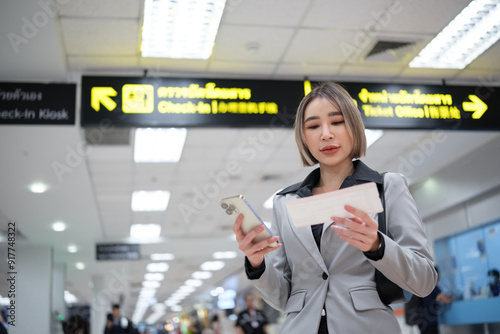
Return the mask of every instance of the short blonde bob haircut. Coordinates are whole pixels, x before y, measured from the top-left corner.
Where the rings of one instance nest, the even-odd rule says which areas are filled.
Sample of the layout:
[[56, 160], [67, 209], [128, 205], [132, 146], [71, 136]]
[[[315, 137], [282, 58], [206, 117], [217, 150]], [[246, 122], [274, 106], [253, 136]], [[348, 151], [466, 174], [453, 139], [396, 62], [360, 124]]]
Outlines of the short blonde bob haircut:
[[365, 129], [361, 114], [348, 92], [341, 86], [334, 82], [325, 82], [315, 88], [308, 94], [304, 97], [299, 105], [296, 116], [294, 125], [295, 131], [295, 138], [304, 167], [305, 166], [312, 166], [318, 163], [317, 159], [311, 154], [306, 144], [304, 134], [304, 120], [305, 110], [310, 102], [318, 98], [322, 98], [334, 105], [342, 112], [348, 133], [352, 141], [352, 147], [351, 158], [354, 159], [365, 155], [366, 151], [366, 142]]

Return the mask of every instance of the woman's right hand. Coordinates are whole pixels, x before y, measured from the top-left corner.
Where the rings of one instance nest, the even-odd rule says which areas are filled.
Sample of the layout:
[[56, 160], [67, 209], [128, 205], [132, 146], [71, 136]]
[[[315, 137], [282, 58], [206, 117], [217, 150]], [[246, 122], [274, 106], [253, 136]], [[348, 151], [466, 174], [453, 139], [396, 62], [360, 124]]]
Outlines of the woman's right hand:
[[236, 239], [239, 245], [239, 248], [245, 255], [253, 268], [256, 269], [262, 265], [264, 260], [264, 255], [281, 247], [281, 243], [274, 247], [271, 247], [270, 244], [278, 241], [279, 237], [277, 236], [272, 237], [254, 244], [252, 241], [257, 235], [265, 229], [265, 227], [261, 225], [252, 230], [247, 234], [245, 235], [241, 228], [242, 223], [244, 218], [242, 213], [237, 218], [233, 226], [233, 230], [236, 236]]

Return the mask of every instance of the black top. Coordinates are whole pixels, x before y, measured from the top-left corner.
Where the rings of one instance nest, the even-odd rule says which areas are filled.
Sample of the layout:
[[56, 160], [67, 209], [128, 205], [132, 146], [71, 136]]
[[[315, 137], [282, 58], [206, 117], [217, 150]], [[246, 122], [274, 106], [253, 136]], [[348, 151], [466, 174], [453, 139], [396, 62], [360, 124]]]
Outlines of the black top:
[[255, 310], [251, 314], [247, 309], [239, 313], [238, 318], [236, 322], [236, 326], [242, 329], [243, 333], [248, 334], [265, 334], [263, 327], [268, 324], [268, 320], [264, 313], [259, 310]]

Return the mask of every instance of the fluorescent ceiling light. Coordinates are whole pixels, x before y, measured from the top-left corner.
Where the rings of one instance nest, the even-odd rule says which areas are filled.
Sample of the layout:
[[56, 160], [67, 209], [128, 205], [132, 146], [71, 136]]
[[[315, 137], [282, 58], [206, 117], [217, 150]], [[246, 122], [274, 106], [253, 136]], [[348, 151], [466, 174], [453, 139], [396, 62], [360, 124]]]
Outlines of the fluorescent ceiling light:
[[151, 309], [155, 312], [164, 312], [166, 310], [166, 306], [164, 304], [158, 303], [156, 304], [152, 306], [151, 305]]
[[171, 310], [174, 312], [178, 312], [182, 311], [182, 307], [178, 305], [173, 305], [175, 306], [170, 306]]
[[145, 211], [165, 211], [168, 205], [169, 200], [170, 196], [170, 192], [166, 191], [134, 191], [132, 195], [131, 207], [134, 212]]
[[142, 39], [142, 57], [184, 58], [195, 59], [208, 59], [211, 54], [217, 32], [222, 16], [226, 0], [193, 0], [187, 1], [165, 0], [145, 0]]
[[183, 128], [171, 128], [167, 129], [161, 128], [154, 129], [150, 128], [140, 128], [135, 130], [134, 149], [134, 161], [137, 163], [154, 163], [179, 162], [183, 149], [187, 134], [187, 129]]
[[139, 298], [141, 298], [141, 300], [148, 301], [152, 299], [156, 294], [156, 289], [152, 289], [154, 290], [141, 290], [139, 293]]
[[157, 224], [133, 224], [130, 228], [130, 234], [131, 238], [142, 239], [147, 239], [158, 238], [160, 235], [161, 230], [161, 226]]
[[225, 291], [223, 287], [218, 287], [215, 289], [211, 290], [210, 294], [215, 297], [216, 297], [221, 294]]
[[[173, 293], [169, 300], [173, 301], [177, 301], [177, 303], [181, 301], [191, 294], [191, 292], [184, 292], [178, 291], [174, 293]], [[193, 290], [194, 292], [194, 289]]]
[[196, 290], [194, 287], [190, 286], [185, 286], [186, 285], [179, 287], [179, 288], [176, 293], [173, 294], [175, 295], [180, 293], [183, 294], [190, 294]]
[[164, 272], [168, 271], [169, 267], [169, 264], [165, 262], [162, 262], [158, 263], [149, 263], [146, 268], [147, 271], [150, 272]]
[[207, 261], [200, 265], [201, 270], [206, 271], [214, 271], [221, 270], [225, 265], [226, 264], [222, 261]]
[[156, 289], [148, 288], [144, 288], [140, 291], [139, 296], [139, 297], [148, 299], [149, 298], [154, 297], [156, 293]]
[[192, 278], [195, 279], [209, 279], [214, 275], [211, 272], [207, 271], [197, 271], [192, 273]]
[[492, 45], [500, 38], [500, 0], [474, 0], [431, 41], [420, 53], [417, 57], [410, 62], [409, 66], [415, 68], [432, 68], [455, 69], [463, 69]]
[[175, 300], [180, 301], [187, 297], [188, 296], [197, 289], [193, 288], [195, 287], [187, 286], [181, 286], [177, 291], [173, 293], [169, 299], [170, 300]]
[[237, 256], [237, 252], [233, 251], [231, 251], [219, 252], [221, 251], [213, 253], [213, 257], [216, 259], [229, 259], [236, 258]]
[[147, 273], [144, 275], [144, 279], [148, 281], [160, 281], [164, 280], [164, 274], [160, 273]]
[[154, 261], [163, 261], [172, 260], [176, 257], [172, 254], [168, 253], [154, 253], [150, 255], [150, 259]]
[[144, 298], [140, 298], [137, 303], [136, 306], [136, 308], [141, 309], [146, 309], [150, 306], [149, 301], [148, 299]]
[[195, 287], [199, 287], [199, 286], [203, 285], [203, 281], [199, 279], [187, 279], [184, 284], [187, 286]]
[[79, 270], [84, 270], [86, 268], [85, 263], [81, 262], [77, 262], [75, 265], [75, 267]]
[[154, 312], [147, 318], [145, 322], [148, 324], [152, 325], [152, 324], [156, 323], [159, 319], [165, 315], [165, 312]]
[[142, 284], [143, 287], [148, 288], [153, 288], [155, 289], [160, 287], [161, 285], [162, 284], [158, 281], [143, 281]]
[[167, 306], [170, 307], [177, 305], [180, 300], [176, 300], [171, 299], [167, 300], [163, 303]]

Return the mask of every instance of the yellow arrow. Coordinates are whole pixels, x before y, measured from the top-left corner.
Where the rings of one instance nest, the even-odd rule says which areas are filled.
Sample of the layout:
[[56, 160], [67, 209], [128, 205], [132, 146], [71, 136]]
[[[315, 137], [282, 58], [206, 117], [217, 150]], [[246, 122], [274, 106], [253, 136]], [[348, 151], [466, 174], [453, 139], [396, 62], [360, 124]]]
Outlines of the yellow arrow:
[[474, 119], [480, 119], [485, 112], [488, 108], [488, 106], [480, 99], [475, 95], [469, 95], [468, 97], [473, 102], [463, 102], [463, 110], [469, 112], [473, 112], [472, 117]]
[[100, 111], [100, 103], [107, 109], [111, 111], [116, 108], [117, 104], [109, 96], [116, 96], [118, 92], [111, 87], [93, 87], [91, 90], [91, 107], [96, 111]]
[[304, 90], [306, 96], [311, 90], [311, 82], [309, 80], [305, 80], [304, 83]]

